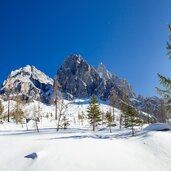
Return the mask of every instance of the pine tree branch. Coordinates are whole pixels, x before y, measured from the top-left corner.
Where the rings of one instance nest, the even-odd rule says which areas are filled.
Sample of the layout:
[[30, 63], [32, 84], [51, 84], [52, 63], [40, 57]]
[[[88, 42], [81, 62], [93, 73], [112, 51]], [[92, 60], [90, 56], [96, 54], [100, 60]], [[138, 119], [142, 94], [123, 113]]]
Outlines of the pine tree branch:
[[171, 79], [167, 78], [166, 77], [159, 74], [158, 75], [160, 84], [164, 85], [162, 86], [164, 87], [170, 91], [171, 89]]
[[163, 90], [157, 87], [156, 88], [158, 94], [166, 99], [169, 99], [171, 94], [171, 92], [168, 90]]

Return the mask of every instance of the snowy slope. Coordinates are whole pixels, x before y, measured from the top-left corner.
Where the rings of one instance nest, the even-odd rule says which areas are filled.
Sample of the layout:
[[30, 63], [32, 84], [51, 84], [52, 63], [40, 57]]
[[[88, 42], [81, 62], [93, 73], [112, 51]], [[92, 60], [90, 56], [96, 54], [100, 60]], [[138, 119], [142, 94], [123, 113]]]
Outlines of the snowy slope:
[[[65, 105], [67, 106], [66, 111], [66, 115], [70, 120], [70, 124], [75, 126], [79, 124], [78, 117], [79, 114], [85, 114], [83, 115], [87, 116], [87, 109], [89, 105], [89, 99], [76, 99], [73, 101], [64, 100]], [[23, 108], [24, 111], [26, 116], [32, 118], [33, 115], [36, 109], [40, 106], [40, 115], [44, 117], [45, 117], [48, 115], [50, 116], [52, 113], [52, 120], [54, 119], [55, 111], [55, 106], [53, 105], [46, 105], [42, 103], [37, 101], [33, 101], [33, 102], [26, 104]], [[111, 107], [103, 102], [100, 102], [100, 109], [105, 113], [110, 110], [111, 110]], [[119, 122], [120, 110], [116, 108], [115, 109], [115, 116], [116, 122]], [[85, 120], [84, 124], [87, 125], [89, 125], [87, 120], [85, 118]]]
[[[27, 116], [32, 117], [36, 108], [40, 105], [40, 112], [43, 117], [40, 120], [39, 126], [40, 132], [38, 133], [35, 131], [34, 122], [30, 121], [28, 124], [29, 131], [26, 131], [26, 125], [17, 125], [13, 123], [8, 123], [0, 124], [0, 171], [52, 171], [56, 170], [61, 171], [114, 171], [112, 170], [123, 171], [167, 171], [171, 170], [170, 160], [171, 156], [171, 131], [164, 132], [147, 129], [157, 127], [159, 125], [148, 127], [141, 131], [137, 130], [137, 137], [131, 137], [131, 130], [127, 129], [120, 129], [115, 126], [110, 134], [108, 128], [100, 126], [96, 132], [91, 132], [92, 128], [89, 126], [88, 121], [85, 121], [83, 125], [80, 125], [78, 118], [78, 114], [82, 112], [86, 113], [88, 105], [89, 99], [76, 99], [73, 101], [69, 101], [65, 100], [65, 104], [69, 104], [66, 112], [71, 122], [69, 129], [56, 132], [56, 123], [54, 119], [54, 106], [49, 106], [36, 101], [26, 104], [23, 108]], [[23, 157], [34, 152], [39, 156], [34, 160], [25, 158]], [[110, 107], [103, 102], [100, 102], [100, 108], [104, 111], [110, 110]], [[120, 113], [119, 109], [115, 109], [116, 120]], [[46, 115], [52, 113], [52, 117], [46, 118]], [[15, 101], [11, 103], [15, 106]], [[7, 102], [2, 103], [6, 106]]]
[[[10, 131], [6, 130], [0, 132], [0, 148], [1, 152], [0, 159], [0, 171], [7, 171], [52, 171], [56, 170], [61, 171], [111, 171], [115, 170], [120, 171], [138, 171], [167, 171], [171, 170], [170, 160], [171, 156], [171, 140], [170, 142], [171, 132], [140, 132], [138, 136], [133, 138], [128, 135], [129, 131], [114, 129], [110, 135], [108, 132], [104, 131], [93, 133], [88, 129], [70, 129], [57, 133], [52, 129], [43, 129], [39, 134], [31, 131], [27, 132], [22, 130], [18, 131]], [[34, 160], [25, 158], [23, 157], [33, 152], [37, 152], [38, 158]]]

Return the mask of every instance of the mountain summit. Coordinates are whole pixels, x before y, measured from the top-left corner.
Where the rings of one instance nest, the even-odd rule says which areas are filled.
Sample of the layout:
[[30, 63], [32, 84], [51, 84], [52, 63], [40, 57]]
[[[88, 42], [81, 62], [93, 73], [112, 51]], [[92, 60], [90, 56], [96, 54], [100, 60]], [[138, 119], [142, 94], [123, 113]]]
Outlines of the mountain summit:
[[100, 87], [103, 81], [103, 79], [101, 79], [99, 75], [95, 69], [83, 59], [81, 55], [74, 55], [76, 54], [68, 56], [57, 72], [59, 83], [61, 87], [63, 93], [67, 93], [67, 95], [70, 95], [77, 98], [86, 98], [92, 96], [93, 94], [97, 95], [98, 88]]
[[112, 74], [106, 69], [105, 65], [101, 62], [98, 66], [97, 71], [99, 73], [100, 77], [106, 80], [108, 80], [112, 79]]
[[37, 69], [33, 66], [28, 65], [24, 67], [11, 72], [7, 79], [8, 80], [5, 80], [0, 91], [0, 94], [4, 95], [8, 94], [9, 89], [11, 89], [13, 94], [15, 95], [16, 94], [20, 95], [25, 100], [39, 100], [46, 103], [50, 100], [50, 97], [53, 91], [53, 80], [46, 75], [44, 73]]
[[74, 54], [69, 56], [68, 56], [57, 72], [58, 80], [61, 87], [61, 91], [65, 94], [70, 97], [81, 98], [86, 98], [95, 95], [102, 99], [108, 99], [111, 93], [111, 91], [115, 90], [119, 95], [123, 89], [131, 99], [132, 98], [136, 96], [132, 89], [130, 85], [124, 80], [122, 80], [110, 73], [102, 63], [99, 65], [97, 69], [96, 69], [86, 61], [85, 61], [81, 55]]

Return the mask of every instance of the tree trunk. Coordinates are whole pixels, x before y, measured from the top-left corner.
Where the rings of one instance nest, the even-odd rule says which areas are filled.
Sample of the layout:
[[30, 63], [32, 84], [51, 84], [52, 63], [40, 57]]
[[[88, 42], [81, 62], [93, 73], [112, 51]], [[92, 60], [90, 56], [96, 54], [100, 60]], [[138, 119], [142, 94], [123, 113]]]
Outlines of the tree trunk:
[[28, 127], [27, 122], [26, 120], [26, 129], [28, 132]]
[[113, 109], [113, 124], [115, 120], [115, 118], [114, 108], [114, 106]]
[[10, 122], [10, 99], [8, 99], [8, 122]]
[[102, 127], [103, 125], [104, 119], [104, 115], [102, 111]]
[[111, 133], [112, 133], [111, 126], [109, 126], [110, 132]]
[[135, 135], [133, 125], [132, 128], [132, 136], [134, 136]]
[[39, 131], [38, 124], [36, 120], [36, 124], [35, 122], [36, 126], [36, 129], [38, 133]]
[[55, 104], [55, 120], [57, 120], [57, 106], [58, 108], [57, 99], [56, 97]]
[[93, 131], [95, 131], [95, 123], [93, 123]]
[[58, 119], [57, 126], [57, 131], [59, 131], [59, 128], [61, 116], [60, 114]]
[[120, 120], [120, 130], [122, 127], [122, 115], [121, 113]]

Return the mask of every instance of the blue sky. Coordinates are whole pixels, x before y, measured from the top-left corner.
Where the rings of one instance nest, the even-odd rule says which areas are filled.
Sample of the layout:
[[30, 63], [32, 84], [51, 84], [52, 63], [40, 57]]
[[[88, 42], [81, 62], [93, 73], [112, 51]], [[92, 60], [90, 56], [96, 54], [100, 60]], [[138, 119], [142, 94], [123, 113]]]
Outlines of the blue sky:
[[91, 64], [95, 67], [101, 62], [113, 73], [121, 77], [126, 79], [131, 83], [137, 94], [142, 94], [146, 96], [156, 95], [155, 87], [159, 85], [157, 75], [158, 72], [171, 77], [170, 68], [171, 64], [167, 58], [165, 46], [168, 39], [168, 35], [167, 24], [171, 23], [171, 0], [54, 0], [56, 1], [33, 0], [25, 1], [21, 0], [1, 1], [0, 10], [0, 84], [6, 78], [10, 71], [29, 64], [35, 66], [53, 78], [56, 73], [58, 68], [69, 54], [75, 53], [80, 54]]

